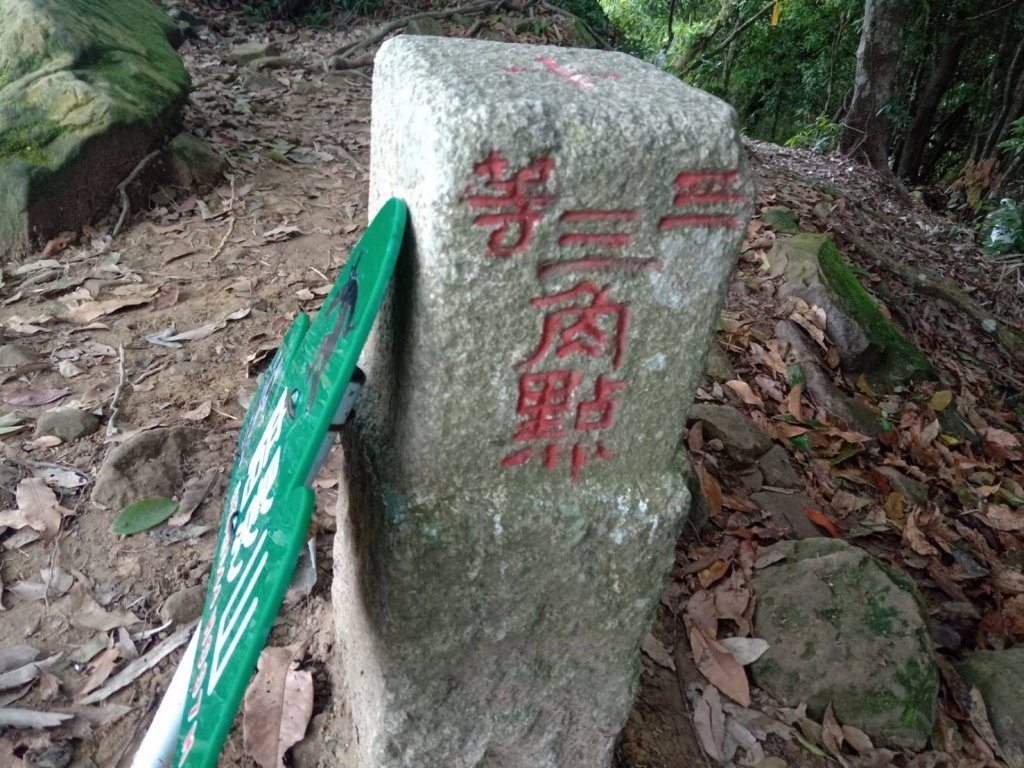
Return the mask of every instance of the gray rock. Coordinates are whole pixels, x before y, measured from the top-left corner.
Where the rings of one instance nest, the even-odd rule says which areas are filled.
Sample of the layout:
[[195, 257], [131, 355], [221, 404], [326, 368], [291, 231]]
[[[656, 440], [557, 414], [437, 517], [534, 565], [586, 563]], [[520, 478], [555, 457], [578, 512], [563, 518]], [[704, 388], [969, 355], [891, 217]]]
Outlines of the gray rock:
[[795, 469], [788, 453], [782, 446], [775, 444], [767, 452], [758, 459], [758, 466], [763, 476], [764, 484], [772, 487], [794, 489], [801, 489], [807, 485], [804, 479]]
[[323, 736], [329, 717], [327, 713], [321, 712], [312, 717], [307, 727], [306, 733], [302, 740], [290, 749], [290, 765], [294, 768], [318, 768], [321, 757], [325, 750], [322, 742]]
[[869, 406], [841, 392], [824, 367], [813, 343], [796, 323], [790, 320], [782, 320], [776, 323], [774, 331], [777, 338], [786, 343], [787, 347], [784, 357], [787, 361], [799, 363], [804, 374], [807, 392], [818, 406], [828, 413], [830, 420], [866, 435], [873, 436], [882, 430], [881, 416]]
[[733, 407], [702, 403], [694, 405], [690, 410], [688, 422], [703, 421], [705, 435], [721, 440], [729, 457], [739, 464], [753, 462], [771, 448], [772, 440], [757, 424]]
[[9, 368], [36, 362], [38, 359], [34, 352], [28, 348], [20, 345], [12, 344], [0, 345], [0, 368]]
[[413, 19], [406, 27], [406, 33], [410, 35], [429, 36], [445, 36], [444, 28], [436, 19], [428, 18]]
[[976, 651], [955, 666], [962, 678], [981, 692], [989, 719], [1005, 760], [1013, 768], [1024, 768], [1024, 645], [1004, 650]]
[[760, 470], [755, 466], [747, 466], [733, 473], [732, 476], [748, 494], [759, 492], [762, 488], [764, 484], [764, 478]]
[[868, 370], [881, 360], [881, 350], [876, 346], [872, 345], [864, 331], [834, 300], [825, 286], [819, 283], [808, 286], [787, 284], [778, 292], [780, 297], [794, 296], [803, 300], [809, 305], [819, 307], [824, 311], [826, 320], [825, 336], [834, 346], [844, 371], [861, 372]]
[[296, 66], [296, 61], [288, 57], [280, 56], [265, 56], [249, 61], [246, 65], [247, 68], [257, 71], [282, 69]]
[[172, 182], [182, 186], [189, 186], [193, 185], [208, 186], [216, 184], [222, 177], [227, 167], [227, 161], [205, 141], [186, 131], [177, 135], [169, 144], [167, 150], [168, 164]]
[[907, 476], [890, 466], [875, 467], [874, 471], [885, 477], [888, 482], [891, 491], [902, 493], [909, 504], [920, 505], [927, 503], [931, 494], [927, 484]]
[[788, 554], [784, 560], [757, 572], [753, 582], [758, 602], [754, 618], [754, 635], [769, 642], [769, 650], [751, 667], [755, 683], [788, 707], [807, 702], [810, 716], [820, 718], [830, 701], [840, 723], [861, 728], [879, 744], [918, 750], [926, 745], [935, 719], [938, 675], [923, 605], [910, 580], [842, 540], [819, 539], [774, 544]]
[[251, 41], [233, 47], [221, 57], [225, 61], [238, 64], [245, 64], [256, 59], [280, 55], [282, 51], [279, 45], [274, 42], [265, 42]]
[[728, 381], [736, 378], [736, 374], [731, 362], [725, 352], [717, 343], [713, 341], [710, 347], [705, 367], [705, 375], [715, 381]]
[[176, 625], [186, 624], [199, 617], [202, 613], [207, 593], [207, 587], [203, 585], [196, 585], [178, 591], [169, 596], [164, 602], [159, 611], [159, 616], [163, 622], [172, 622]]
[[751, 205], [753, 190], [730, 108], [629, 55], [404, 35], [383, 43], [374, 68], [370, 212], [394, 195], [409, 204], [412, 238], [400, 257], [392, 294], [363, 356], [370, 382], [345, 442], [345, 478], [339, 500], [333, 591], [340, 679], [359, 735], [355, 765], [379, 768], [501, 766], [604, 768], [630, 708], [643, 640], [688, 513], [689, 495], [677, 445]]
[[685, 534], [690, 536], [700, 533], [710, 518], [711, 514], [710, 506], [702, 488], [699, 477], [696, 472], [689, 454], [682, 454], [682, 471], [686, 481], [691, 500], [689, 512], [685, 527]]
[[777, 232], [788, 234], [794, 234], [800, 231], [800, 227], [798, 219], [791, 209], [783, 206], [773, 206], [765, 208], [761, 211], [761, 220]]
[[203, 433], [198, 429], [181, 427], [155, 429], [143, 432], [129, 439], [110, 452], [99, 471], [91, 498], [93, 502], [111, 508], [118, 509], [141, 499], [157, 496], [171, 497], [180, 491], [183, 483], [183, 464], [192, 445]]
[[37, 421], [33, 437], [52, 436], [60, 438], [63, 442], [67, 443], [89, 435], [96, 431], [100, 425], [100, 419], [91, 413], [72, 408], [63, 408], [46, 412], [40, 416]]
[[116, 197], [116, 187], [152, 148], [161, 144], [178, 119], [188, 92], [189, 79], [181, 60], [165, 38], [173, 23], [151, 0], [4, 0], [0, 38], [0, 214], [0, 263], [27, 250], [33, 240], [46, 240], [66, 230], [77, 230]]
[[804, 539], [821, 537], [822, 533], [808, 518], [805, 511], [808, 507], [815, 508], [819, 506], [812, 498], [804, 494], [787, 494], [768, 491], [762, 491], [751, 496], [751, 500], [763, 510], [771, 515], [775, 522], [789, 529], [795, 538]]

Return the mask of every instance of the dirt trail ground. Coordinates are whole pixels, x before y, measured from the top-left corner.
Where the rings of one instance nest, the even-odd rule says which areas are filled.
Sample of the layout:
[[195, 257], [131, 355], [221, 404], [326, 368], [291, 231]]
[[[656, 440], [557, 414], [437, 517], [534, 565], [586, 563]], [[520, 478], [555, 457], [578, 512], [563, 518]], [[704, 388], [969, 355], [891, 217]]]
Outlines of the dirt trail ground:
[[[175, 190], [138, 214], [116, 240], [108, 237], [118, 210], [77, 243], [38, 256], [42, 262], [17, 272], [5, 268], [0, 297], [0, 343], [29, 347], [37, 360], [2, 371], [3, 414], [14, 413], [26, 427], [0, 436], [3, 466], [0, 509], [12, 508], [19, 480], [47, 471], [67, 514], [56, 539], [15, 545], [5, 537], [0, 562], [0, 649], [29, 641], [46, 657], [62, 655], [13, 706], [80, 714], [56, 729], [0, 732], [0, 765], [68, 765], [62, 757], [88, 758], [101, 767], [124, 764], [170, 677], [180, 651], [97, 705], [80, 704], [81, 691], [99, 687], [114, 672], [173, 632], [159, 617], [166, 598], [207, 580], [232, 455], [244, 409], [259, 373], [298, 311], [314, 312], [366, 224], [370, 106], [369, 68], [324, 73], [322, 60], [357, 33], [282, 30], [248, 24], [240, 16], [216, 16], [181, 51], [195, 82], [185, 127], [207, 138], [230, 161], [229, 179], [212, 190]], [[751, 144], [760, 177], [759, 204], [788, 204], [807, 223], [816, 222], [815, 206], [846, 201], [856, 226], [943, 269], [962, 282], [991, 285], [991, 271], [959, 233], [948, 234], [949, 223], [888, 193], [878, 200], [878, 181], [835, 160]], [[157, 426], [198, 426], [205, 435], [186, 460], [186, 480], [220, 470], [210, 491], [185, 527], [123, 538], [110, 532], [117, 510], [100, 510], [88, 502], [92, 482], [107, 453], [128, 435]], [[691, 564], [714, 553], [738, 521], [727, 515], [750, 512], [720, 477], [726, 492], [726, 509], [716, 525], [680, 549], [679, 568], [663, 602], [656, 635], [676, 660], [681, 678], [645, 656], [644, 687], [621, 755], [623, 767], [703, 765], [685, 698], [688, 652], [679, 619], [695, 573]], [[315, 520], [317, 581], [309, 595], [284, 608], [270, 644], [309, 643], [303, 668], [313, 671], [315, 701], [311, 732], [289, 759], [292, 766], [313, 766], [341, 747], [322, 743], [325, 723], [333, 716], [329, 663], [332, 640], [328, 606], [338, 456], [333, 454], [321, 475]], [[955, 371], [962, 392], [980, 391], [975, 406], [1006, 417], [1005, 386], [988, 387], [988, 375], [1019, 389], [1020, 373], [1004, 362], [997, 346], [944, 306], [918, 294], [901, 304], [925, 347], [944, 371]], [[774, 233], [755, 222], [731, 293], [720, 340], [743, 378], [753, 382], [763, 369], [751, 345], [766, 345], [777, 304], [761, 263]], [[100, 431], [64, 445], [32, 438], [32, 423], [54, 404], [103, 410]], [[474, 33], [495, 39], [554, 42], [569, 39], [569, 22], [508, 16], [475, 26]], [[257, 71], [227, 63], [222, 56], [232, 47], [269, 31], [294, 65]], [[988, 294], [1000, 316], [1021, 318], [1012, 279]], [[827, 460], [808, 458], [802, 465], [810, 485], [831, 499]], [[250, 766], [237, 724], [220, 759], [223, 766]], [[174, 348], [145, 338], [174, 328], [177, 333], [214, 325]], [[820, 764], [792, 744], [772, 743], [789, 764]], [[897, 538], [873, 542], [872, 552], [896, 561], [901, 543]], [[728, 390], [709, 382], [701, 399], [736, 402]], [[113, 435], [106, 436], [111, 400], [121, 381]], [[117, 652], [96, 654], [116, 642]]]

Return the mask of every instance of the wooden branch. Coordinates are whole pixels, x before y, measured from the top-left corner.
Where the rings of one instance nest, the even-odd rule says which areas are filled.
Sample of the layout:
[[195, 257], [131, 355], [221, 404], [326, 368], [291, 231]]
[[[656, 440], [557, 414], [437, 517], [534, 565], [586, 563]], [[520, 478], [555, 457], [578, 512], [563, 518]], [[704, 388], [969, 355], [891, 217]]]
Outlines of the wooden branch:
[[541, 0], [540, 5], [547, 10], [573, 19], [579, 23], [605, 50], [612, 50], [612, 46], [597, 33], [586, 21], [572, 13], [551, 3], [546, 0]]
[[127, 191], [127, 187], [145, 168], [151, 161], [161, 153], [161, 150], [155, 150], [142, 158], [127, 177], [121, 182], [117, 186], [121, 198], [122, 206], [121, 212], [117, 222], [112, 232], [112, 238], [116, 237], [119, 233], [125, 221], [130, 209], [130, 203]]
[[819, 219], [864, 256], [886, 271], [895, 275], [920, 292], [944, 300], [975, 319], [985, 332], [993, 336], [1005, 352], [1019, 365], [1024, 365], [1024, 336], [1011, 325], [1004, 322], [982, 306], [965, 291], [950, 280], [931, 273], [920, 265], [908, 265], [887, 257], [857, 234], [840, 224], [836, 216], [828, 217], [819, 213]]
[[347, 68], [336, 64], [351, 54], [364, 48], [369, 47], [379, 42], [392, 33], [407, 26], [411, 22], [423, 19], [441, 19], [459, 15], [469, 15], [481, 13], [494, 12], [503, 7], [506, 0], [490, 0], [442, 11], [423, 12], [393, 20], [381, 26], [365, 37], [342, 46], [335, 50], [325, 63], [325, 69], [334, 69]]
[[756, 21], [770, 13], [775, 5], [774, 0], [752, 16], [737, 28], [720, 44], [707, 54], [699, 53], [694, 56], [690, 61], [686, 62], [680, 72], [680, 77], [690, 74], [700, 63], [700, 58], [711, 58], [717, 55], [727, 47], [741, 34]]

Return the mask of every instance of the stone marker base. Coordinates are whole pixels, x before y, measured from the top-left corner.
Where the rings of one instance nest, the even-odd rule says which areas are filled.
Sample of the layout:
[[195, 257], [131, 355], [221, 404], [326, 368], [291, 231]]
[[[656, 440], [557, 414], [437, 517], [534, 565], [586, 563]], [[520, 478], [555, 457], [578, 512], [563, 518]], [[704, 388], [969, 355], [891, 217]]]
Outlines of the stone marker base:
[[681, 448], [687, 410], [702, 371], [710, 336], [751, 207], [752, 187], [730, 107], [631, 57], [592, 51], [405, 36], [386, 42], [375, 60], [370, 213], [392, 195], [406, 201], [410, 212], [409, 238], [363, 362], [369, 378], [345, 445], [346, 462], [338, 513], [333, 592], [340, 681], [351, 712], [356, 768], [605, 768], [632, 703], [639, 653], [690, 504]]

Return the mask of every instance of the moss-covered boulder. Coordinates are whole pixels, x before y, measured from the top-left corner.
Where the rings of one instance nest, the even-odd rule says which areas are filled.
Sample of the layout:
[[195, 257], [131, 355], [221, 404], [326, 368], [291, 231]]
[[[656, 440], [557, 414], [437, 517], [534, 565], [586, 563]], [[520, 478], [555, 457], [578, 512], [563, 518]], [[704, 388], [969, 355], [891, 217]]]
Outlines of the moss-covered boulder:
[[189, 89], [189, 79], [180, 59], [166, 39], [173, 23], [153, 0], [0, 0], [0, 175], [0, 259], [21, 252], [35, 239], [45, 239], [63, 230], [75, 230], [112, 201], [118, 185], [146, 153], [161, 143], [178, 118]]
[[977, 651], [956, 666], [961, 676], [981, 693], [989, 719], [1004, 758], [1012, 768], [1024, 768], [1024, 647], [1019, 646], [1011, 649], [992, 651]]
[[769, 650], [751, 667], [755, 683], [790, 707], [806, 701], [810, 715], [820, 718], [830, 702], [840, 723], [859, 727], [880, 744], [918, 749], [926, 745], [935, 719], [938, 677], [923, 604], [910, 581], [863, 551], [840, 540], [816, 538], [773, 545], [785, 555], [784, 559], [758, 572], [753, 580], [758, 602], [754, 620], [754, 633], [769, 642]]
[[911, 341], [906, 338], [880, 309], [875, 300], [864, 288], [831, 239], [826, 235], [801, 233], [789, 238], [778, 238], [769, 256], [773, 274], [783, 275], [785, 282], [779, 293], [804, 299], [808, 304], [820, 306], [826, 313], [826, 334], [835, 346], [845, 370], [855, 373], [865, 373], [868, 381], [880, 389], [918, 381], [938, 379], [937, 372], [928, 357]]

